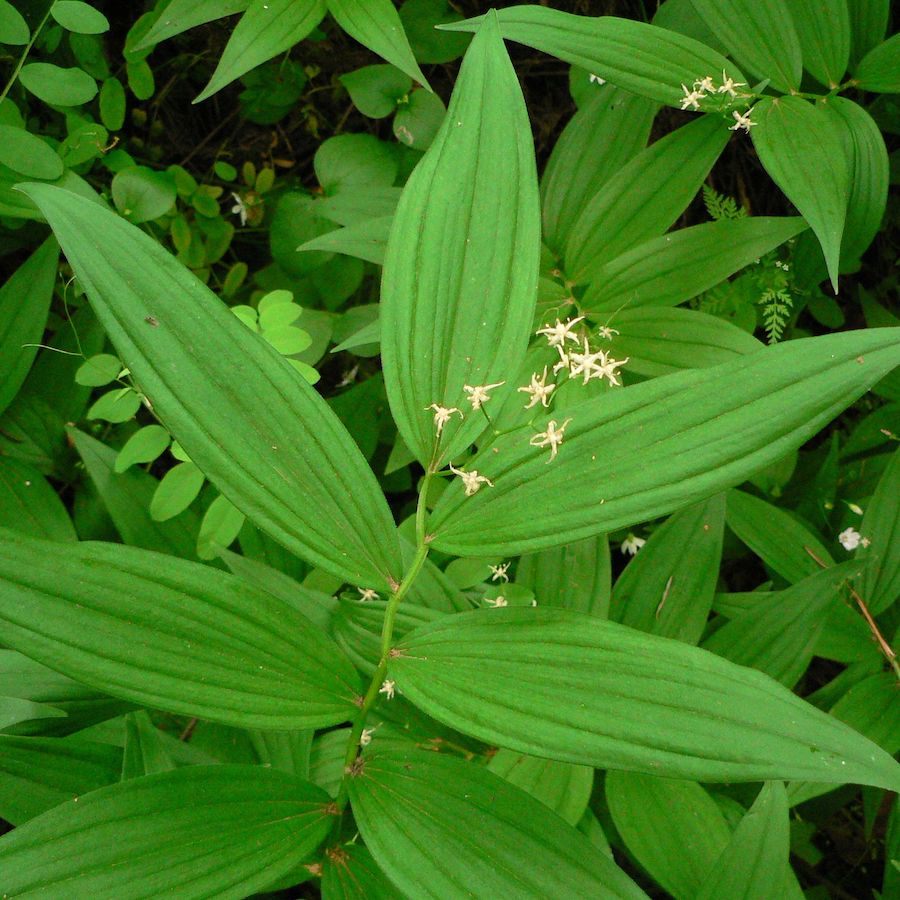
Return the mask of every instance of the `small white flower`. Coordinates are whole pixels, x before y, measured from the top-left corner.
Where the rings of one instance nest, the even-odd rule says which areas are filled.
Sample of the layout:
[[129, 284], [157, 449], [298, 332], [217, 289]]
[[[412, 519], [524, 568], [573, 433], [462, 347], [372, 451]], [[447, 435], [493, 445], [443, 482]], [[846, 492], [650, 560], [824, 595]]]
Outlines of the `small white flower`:
[[493, 608], [497, 608], [506, 607], [508, 604], [506, 598], [502, 596], [498, 596], [495, 598], [484, 598], [484, 602], [489, 606]]
[[746, 86], [746, 83], [737, 83], [727, 76], [725, 71], [723, 69], [723, 83], [717, 90], [718, 94], [727, 93], [731, 98], [735, 98], [739, 95], [735, 89], [738, 87]]
[[467, 471], [456, 469], [451, 463], [450, 468], [451, 472], [461, 477], [465, 490], [465, 496], [472, 496], [480, 490], [482, 484], [486, 484], [490, 487], [494, 487], [493, 482], [485, 476], [481, 475], [475, 470]]
[[451, 418], [453, 413], [458, 413], [462, 419], [463, 415], [459, 408], [452, 407], [448, 408], [435, 403], [430, 404], [425, 410], [434, 410], [434, 423], [436, 427], [436, 432], [438, 437], [441, 435], [443, 428]]
[[753, 122], [750, 117], [753, 110], [751, 109], [742, 114], [737, 110], [732, 110], [732, 115], [736, 120], [735, 125], [730, 126], [728, 130], [732, 131], [743, 130], [748, 134], [750, 129], [758, 123]]
[[569, 353], [565, 350], [563, 346], [555, 346], [560, 358], [558, 362], [554, 364], [552, 371], [555, 376], [560, 370], [568, 370], [571, 365], [571, 361]]
[[464, 385], [463, 389], [468, 395], [468, 399], [474, 411], [480, 409], [484, 402], [488, 401], [490, 397], [488, 392], [505, 384], [505, 381], [499, 383], [475, 386]]
[[534, 435], [529, 441], [530, 445], [541, 448], [550, 446], [551, 452], [548, 463], [552, 461], [557, 454], [559, 446], [562, 443], [565, 429], [572, 420], [568, 417], [559, 427], [555, 420], [549, 420], [546, 431]]
[[598, 330], [598, 336], [604, 339], [612, 340], [613, 335], [618, 335], [621, 333], [617, 330], [613, 329], [608, 326], [601, 326]]
[[492, 573], [491, 582], [500, 580], [504, 583], [509, 583], [509, 578], [507, 572], [510, 565], [511, 565], [510, 561], [497, 566], [491, 565], [489, 567]]
[[630, 532], [622, 543], [620, 548], [622, 553], [634, 556], [644, 545], [646, 543], [645, 539], [636, 536]]
[[528, 394], [530, 398], [528, 403], [524, 408], [528, 410], [539, 403], [545, 408], [548, 407], [550, 395], [557, 386], [554, 384], [546, 385], [547, 367], [545, 366], [542, 373], [539, 378], [537, 373], [532, 374], [530, 384], [517, 389], [518, 392], [524, 392]]
[[599, 361], [600, 365], [606, 365], [607, 357], [603, 350], [591, 353], [587, 338], [584, 338], [583, 343], [584, 352], [569, 352], [569, 358], [570, 362], [569, 371], [571, 378], [583, 374], [583, 384], [587, 384], [593, 375]]
[[867, 538], [863, 538], [857, 530], [852, 527], [848, 527], [838, 535], [838, 539], [845, 550], [852, 551], [858, 548], [859, 546], [868, 547], [870, 542]]
[[379, 600], [380, 598], [379, 594], [370, 588], [365, 588], [357, 587], [357, 589], [361, 595], [359, 601], [360, 602], [365, 602]]
[[606, 84], [606, 80], [599, 76], [593, 73], [589, 74], [589, 83], [596, 83], [600, 85]]
[[707, 97], [704, 92], [696, 90], [689, 90], [687, 86], [682, 84], [682, 88], [685, 94], [681, 99], [681, 109], [684, 110], [690, 108], [694, 110], [700, 110], [699, 101]]
[[863, 515], [864, 513], [863, 509], [859, 505], [855, 503], [845, 501], [847, 506], [851, 511], [857, 515]]
[[562, 323], [558, 318], [553, 326], [546, 326], [536, 331], [536, 335], [543, 335], [547, 337], [549, 346], [554, 347], [562, 347], [567, 339], [578, 344], [579, 339], [573, 330], [575, 325], [583, 320], [585, 316], [581, 316]]
[[359, 743], [361, 747], [365, 747], [370, 744], [375, 730], [374, 726], [373, 728], [364, 728], [360, 736]]
[[231, 192], [231, 196], [235, 199], [235, 204], [231, 209], [231, 213], [239, 215], [241, 226], [245, 226], [247, 222], [247, 208], [242, 197], [238, 194], [234, 192]]
[[593, 375], [599, 378], [607, 378], [611, 386], [621, 386], [621, 382], [618, 377], [617, 368], [626, 364], [631, 359], [627, 357], [621, 361], [608, 357], [605, 362], [595, 368]]
[[693, 87], [695, 91], [711, 93], [715, 93], [716, 89], [712, 77], [708, 75], [701, 79], [694, 82]]
[[394, 698], [395, 694], [395, 682], [389, 679], [384, 681], [380, 688], [378, 693], [386, 695], [386, 699], [390, 700]]

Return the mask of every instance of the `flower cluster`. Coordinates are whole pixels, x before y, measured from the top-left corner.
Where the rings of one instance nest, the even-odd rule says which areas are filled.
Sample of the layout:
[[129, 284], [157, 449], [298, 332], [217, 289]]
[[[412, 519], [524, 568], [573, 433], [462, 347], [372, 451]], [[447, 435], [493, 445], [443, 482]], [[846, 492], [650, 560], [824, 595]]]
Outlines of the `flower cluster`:
[[[707, 75], [694, 81], [690, 88], [686, 84], [681, 85], [684, 95], [680, 99], [681, 109], [686, 110], [727, 112], [734, 101], [745, 101], [753, 95], [740, 92], [736, 89], [747, 86], [744, 82], [736, 82], [723, 70], [721, 83], [717, 85], [712, 76]], [[743, 111], [731, 110], [731, 114], [736, 123], [728, 129], [734, 131], [741, 130], [748, 132], [756, 123], [751, 120], [752, 109]]]

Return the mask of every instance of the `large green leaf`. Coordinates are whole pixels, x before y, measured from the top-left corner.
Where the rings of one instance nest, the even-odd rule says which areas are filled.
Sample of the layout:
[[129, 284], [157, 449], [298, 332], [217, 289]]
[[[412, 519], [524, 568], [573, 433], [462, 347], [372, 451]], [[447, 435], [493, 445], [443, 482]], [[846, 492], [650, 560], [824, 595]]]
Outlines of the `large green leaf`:
[[[540, 246], [540, 210], [531, 131], [519, 84], [499, 35], [495, 17], [492, 13], [469, 47], [442, 128], [407, 183], [397, 210], [385, 258], [382, 287], [382, 352], [387, 392], [402, 438], [423, 464], [437, 464], [464, 449], [485, 426], [484, 416], [470, 407], [463, 387], [503, 382], [524, 357], [535, 308]], [[452, 415], [438, 441], [430, 405], [461, 409], [464, 415]]]
[[856, 557], [866, 562], [861, 578], [855, 585], [873, 615], [877, 615], [889, 608], [900, 596], [900, 450], [894, 452], [891, 460], [882, 475], [874, 494], [867, 507], [859, 532], [870, 543], [857, 549]]
[[[585, 69], [630, 92], [679, 108], [684, 94], [682, 87], [708, 75], [715, 77], [723, 71], [736, 82], [745, 82], [744, 78], [731, 62], [699, 41], [660, 27], [609, 16], [595, 18], [575, 15], [541, 6], [521, 5], [498, 11], [503, 37], [545, 52]], [[473, 31], [481, 20], [477, 18], [442, 26], [446, 30]]]
[[[838, 88], [846, 71], [850, 56], [851, 30], [847, 0], [793, 0], [790, 11], [802, 52], [803, 67], [823, 85], [831, 89]], [[787, 8], [783, 7], [783, 15], [787, 14]]]
[[546, 419], [498, 438], [469, 464], [492, 480], [495, 486], [466, 498], [460, 484], [451, 483], [438, 502], [428, 527], [435, 548], [461, 556], [512, 555], [557, 545], [661, 515], [733, 485], [800, 445], [900, 361], [900, 332], [889, 327], [786, 342], [713, 368], [679, 373], [613, 392], [566, 409], [570, 419], [557, 458], [550, 461], [548, 450], [530, 446], [529, 437], [547, 427]]
[[136, 52], [148, 48], [194, 27], [245, 11], [249, 5], [250, 0], [172, 0], [161, 12], [156, 21], [149, 30], [131, 49]]
[[321, 888], [323, 900], [402, 900], [403, 896], [378, 867], [368, 850], [360, 844], [350, 843], [327, 850], [323, 864]]
[[0, 456], [0, 527], [9, 528], [32, 536], [64, 541], [76, 541], [77, 537], [68, 513], [59, 496], [48, 483], [39, 471], [16, 460]]
[[191, 458], [237, 508], [291, 550], [350, 582], [382, 589], [400, 578], [399, 547], [392, 518], [378, 483], [352, 439], [323, 400], [277, 351], [244, 326], [210, 291], [151, 238], [113, 214], [68, 192], [42, 185], [31, 185], [26, 191], [42, 209], [60, 239], [69, 260], [120, 355], [161, 418]]
[[691, 0], [693, 6], [716, 35], [726, 46], [737, 63], [761, 79], [770, 79], [772, 85], [785, 92], [799, 88], [802, 72], [802, 58], [800, 41], [788, 6], [780, 0]]
[[343, 30], [368, 48], [424, 86], [428, 87], [427, 81], [417, 64], [398, 13], [391, 0], [326, 0], [329, 11]]
[[872, 49], [884, 40], [891, 11], [891, 0], [847, 0], [850, 17], [852, 34], [851, 63], [854, 66]]
[[588, 765], [706, 781], [747, 781], [800, 777], [827, 783], [859, 782], [895, 789], [900, 785], [900, 765], [878, 747], [837, 720], [817, 710], [768, 677], [681, 642], [637, 632], [625, 626], [573, 611], [538, 607], [479, 610], [455, 615], [417, 629], [398, 642], [387, 669], [400, 693], [434, 718], [484, 741], [534, 755]]
[[109, 786], [74, 799], [46, 813], [0, 839], [0, 863], [4, 892], [14, 896], [27, 895], [134, 898], [161, 896], [188, 898], [244, 898], [266, 887], [309, 855], [327, 834], [333, 823], [326, 794], [314, 785], [276, 770], [245, 766], [186, 767]]
[[360, 686], [356, 672], [333, 642], [290, 606], [228, 574], [195, 563], [117, 545], [84, 543], [67, 546], [4, 532], [0, 544], [0, 616], [5, 644], [79, 681], [136, 703], [238, 726], [285, 729], [334, 724], [352, 716]]
[[235, 28], [207, 85], [195, 99], [195, 103], [203, 101], [255, 67], [289, 49], [308, 35], [324, 17], [326, 10], [325, 0], [252, 0]]
[[46, 240], [9, 278], [0, 288], [0, 406], [0, 414], [9, 406], [25, 379], [37, 352], [37, 345], [45, 328], [57, 272], [58, 245], [52, 237]]
[[597, 268], [592, 268], [590, 276], [591, 284], [582, 299], [586, 309], [614, 311], [626, 304], [627, 310], [645, 305], [660, 306], [677, 305], [711, 288], [807, 228], [806, 222], [798, 217], [754, 217], [705, 223], [686, 228], [643, 242]]
[[854, 75], [854, 80], [863, 90], [891, 93], [900, 93], [900, 34], [895, 34], [890, 38], [869, 51], [856, 68]]
[[773, 180], [808, 222], [821, 244], [832, 285], [837, 291], [838, 265], [850, 190], [850, 173], [840, 127], [827, 110], [794, 95], [777, 98], [764, 97], [753, 109], [753, 119], [756, 125], [750, 132], [761, 162]]
[[369, 755], [349, 782], [352, 809], [361, 833], [375, 860], [404, 893], [415, 898], [482, 897], [645, 897], [642, 891], [606, 856], [592, 846], [587, 839], [534, 798], [480, 766], [452, 757], [417, 750]]

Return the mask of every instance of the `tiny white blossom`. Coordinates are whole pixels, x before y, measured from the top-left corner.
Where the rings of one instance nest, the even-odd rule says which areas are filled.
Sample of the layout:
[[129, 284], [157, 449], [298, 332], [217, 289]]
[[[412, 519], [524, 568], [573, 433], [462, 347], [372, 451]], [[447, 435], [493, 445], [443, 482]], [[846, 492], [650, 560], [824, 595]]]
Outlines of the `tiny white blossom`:
[[738, 87], [746, 86], [746, 83], [737, 83], [727, 76], [725, 71], [723, 69], [723, 82], [717, 90], [717, 93], [727, 93], [731, 98], [735, 98], [739, 95], [735, 89]]
[[755, 126], [757, 123], [753, 122], [750, 117], [753, 111], [752, 109], [743, 114], [742, 114], [737, 110], [733, 110], [732, 114], [736, 121], [734, 126], [730, 126], [728, 130], [732, 131], [743, 130], [748, 133], [751, 127]]
[[450, 470], [462, 479], [465, 490], [465, 496], [472, 496], [480, 490], [482, 484], [486, 484], [490, 487], [494, 487], [493, 482], [485, 476], [479, 474], [476, 470], [466, 471], [454, 468], [451, 463]]
[[867, 547], [871, 544], [870, 539], [862, 537], [858, 531], [852, 527], [848, 527], [838, 535], [838, 540], [846, 551], [853, 551], [860, 546]]
[[235, 204], [231, 209], [231, 213], [239, 215], [241, 226], [245, 226], [247, 222], [247, 208], [242, 197], [238, 194], [232, 191], [231, 196], [235, 199]]
[[583, 320], [585, 316], [581, 316], [562, 323], [558, 318], [553, 326], [546, 326], [536, 331], [536, 335], [543, 335], [547, 337], [549, 346], [554, 347], [562, 347], [567, 339], [578, 344], [579, 339], [573, 330], [575, 325]]
[[603, 85], [607, 83], [605, 79], [593, 73], [590, 73], [589, 78], [589, 83], [596, 83], [600, 85]]
[[858, 504], [850, 502], [845, 501], [847, 506], [851, 511], [857, 515], [863, 515], [864, 511]]
[[530, 445], [541, 448], [550, 446], [551, 454], [548, 463], [552, 461], [557, 454], [559, 446], [562, 443], [565, 429], [572, 420], [568, 417], [559, 427], [555, 420], [548, 421], [547, 430], [543, 432], [535, 434], [529, 441]]
[[508, 604], [506, 598], [502, 596], [499, 596], [495, 598], [484, 598], [484, 602], [489, 606], [495, 608], [506, 607]]
[[711, 76], [708, 75], [703, 78], [694, 82], [693, 85], [694, 90], [709, 93], [715, 93], [716, 91], [715, 85]]
[[598, 366], [598, 360], [600, 365], [607, 365], [607, 354], [603, 351], [591, 352], [587, 338], [584, 338], [583, 343], [584, 352], [573, 352], [569, 353], [570, 366], [569, 371], [571, 378], [583, 374], [583, 384], [587, 384], [594, 374]]
[[357, 587], [357, 589], [361, 595], [359, 602], [365, 602], [379, 600], [380, 598], [379, 594], [371, 588], [365, 588]]
[[618, 335], [621, 333], [617, 330], [613, 329], [608, 326], [601, 326], [598, 330], [598, 336], [604, 339], [612, 340], [613, 335]]
[[699, 101], [706, 98], [706, 94], [701, 91], [695, 90], [689, 90], [687, 86], [682, 84], [682, 88], [685, 94], [681, 99], [681, 109], [685, 110], [689, 108], [696, 110], [700, 109]]
[[395, 682], [389, 679], [384, 681], [380, 688], [378, 694], [386, 694], [386, 699], [390, 700], [394, 698], [395, 694]]
[[569, 353], [565, 350], [563, 346], [555, 346], [560, 358], [558, 362], [553, 365], [552, 371], [555, 376], [560, 370], [568, 370], [572, 364]]
[[598, 378], [606, 378], [609, 382], [611, 386], [621, 386], [616, 369], [626, 364], [631, 359], [627, 357], [623, 360], [616, 360], [608, 356], [605, 362], [596, 367], [593, 374]]
[[491, 582], [501, 580], [504, 584], [510, 581], [507, 573], [508, 569], [511, 564], [510, 561], [497, 566], [491, 565], [489, 567], [492, 573]]
[[505, 381], [499, 383], [475, 386], [464, 385], [463, 389], [468, 395], [468, 399], [472, 406], [473, 410], [478, 410], [490, 397], [488, 392], [505, 384]]
[[365, 728], [362, 732], [359, 739], [359, 743], [361, 747], [365, 747], [370, 744], [375, 730], [375, 728]]
[[634, 535], [633, 533], [629, 533], [625, 540], [622, 543], [620, 548], [622, 553], [634, 556], [643, 547], [646, 542], [644, 539]]
[[528, 403], [524, 408], [528, 410], [539, 403], [546, 408], [548, 407], [550, 395], [557, 386], [554, 384], [546, 385], [547, 370], [547, 366], [545, 366], [542, 373], [539, 378], [537, 373], [532, 374], [530, 384], [517, 389], [518, 392], [524, 392], [528, 394], [530, 398]]
[[459, 408], [452, 407], [448, 408], [435, 403], [433, 403], [425, 409], [428, 410], [434, 410], [434, 423], [436, 427], [437, 437], [441, 435], [443, 429], [454, 413], [458, 413], [462, 419], [463, 415]]

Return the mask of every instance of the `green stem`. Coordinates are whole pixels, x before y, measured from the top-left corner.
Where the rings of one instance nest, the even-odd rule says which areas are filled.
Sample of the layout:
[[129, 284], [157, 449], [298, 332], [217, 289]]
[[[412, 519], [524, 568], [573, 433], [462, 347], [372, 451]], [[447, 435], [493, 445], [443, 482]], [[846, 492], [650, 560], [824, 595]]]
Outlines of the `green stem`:
[[3, 90], [0, 94], [0, 104], [5, 99], [16, 80], [27, 58], [39, 35], [49, 18], [53, 3], [51, 2], [48, 7], [47, 11], [25, 47], [21, 57]]

